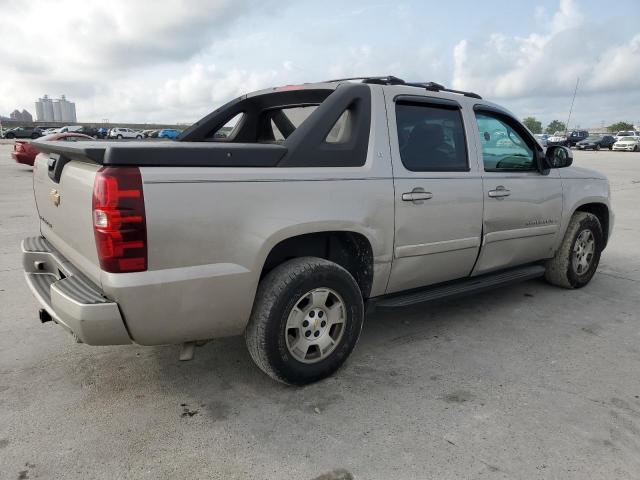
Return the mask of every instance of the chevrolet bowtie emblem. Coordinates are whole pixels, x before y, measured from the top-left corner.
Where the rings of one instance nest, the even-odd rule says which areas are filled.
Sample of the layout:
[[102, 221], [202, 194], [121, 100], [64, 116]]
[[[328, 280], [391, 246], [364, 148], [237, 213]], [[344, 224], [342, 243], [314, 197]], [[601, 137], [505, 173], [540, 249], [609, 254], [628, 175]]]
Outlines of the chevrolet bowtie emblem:
[[52, 189], [49, 193], [49, 197], [51, 201], [56, 207], [60, 205], [61, 197], [59, 193], [56, 189]]

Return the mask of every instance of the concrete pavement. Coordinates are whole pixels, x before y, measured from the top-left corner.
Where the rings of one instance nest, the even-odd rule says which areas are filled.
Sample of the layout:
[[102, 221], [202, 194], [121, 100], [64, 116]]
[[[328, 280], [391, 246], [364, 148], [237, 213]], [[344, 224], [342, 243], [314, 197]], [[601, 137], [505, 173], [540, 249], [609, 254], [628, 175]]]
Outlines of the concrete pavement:
[[0, 478], [141, 478], [310, 479], [335, 471], [335, 477], [363, 479], [461, 478], [640, 479], [640, 153], [575, 152], [575, 164], [604, 171], [611, 179], [616, 215], [616, 229], [592, 283], [583, 289], [569, 292], [535, 280], [462, 299], [367, 316], [360, 344], [344, 368], [328, 380], [301, 389], [283, 386], [270, 380], [253, 365], [241, 337], [216, 340], [197, 350], [193, 362], [178, 362], [178, 347], [94, 347], [76, 344], [59, 326], [38, 323], [36, 303], [21, 277], [20, 239], [38, 232], [29, 168], [11, 162], [9, 145], [0, 145]]

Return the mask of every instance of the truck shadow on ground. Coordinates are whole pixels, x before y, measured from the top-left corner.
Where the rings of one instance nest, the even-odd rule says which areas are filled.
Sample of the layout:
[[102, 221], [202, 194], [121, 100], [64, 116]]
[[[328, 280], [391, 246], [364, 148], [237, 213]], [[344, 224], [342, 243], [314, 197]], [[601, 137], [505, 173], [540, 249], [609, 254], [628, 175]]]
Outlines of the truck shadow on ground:
[[[452, 340], [459, 330], [473, 336], [474, 329], [486, 329], [489, 324], [501, 321], [490, 313], [495, 306], [503, 317], [505, 312], [536, 302], [538, 294], [551, 295], [556, 290], [540, 281], [530, 281], [522, 284], [501, 288], [498, 294], [479, 294], [447, 301], [442, 301], [385, 311], [375, 311], [366, 316], [361, 338], [353, 354], [335, 375], [316, 384], [303, 387], [291, 387], [271, 380], [254, 365], [247, 351], [243, 337], [233, 337], [214, 340], [196, 349], [194, 361], [179, 362], [177, 346], [156, 347], [140, 352], [156, 365], [151, 368], [157, 378], [146, 378], [139, 381], [161, 385], [164, 391], [178, 392], [182, 397], [180, 414], [185, 417], [206, 414], [216, 422], [238, 412], [238, 399], [242, 399], [243, 408], [260, 408], [267, 399], [271, 404], [285, 405], [306, 413], [320, 412], [347, 396], [366, 395], [374, 386], [377, 391], [395, 390], [429, 379], [437, 379], [439, 368], [438, 359], [429, 360], [430, 344], [435, 341], [441, 345]], [[432, 366], [432, 372], [425, 372], [422, 364], [417, 365], [401, 353], [415, 348], [415, 354], [423, 355], [424, 362]]]

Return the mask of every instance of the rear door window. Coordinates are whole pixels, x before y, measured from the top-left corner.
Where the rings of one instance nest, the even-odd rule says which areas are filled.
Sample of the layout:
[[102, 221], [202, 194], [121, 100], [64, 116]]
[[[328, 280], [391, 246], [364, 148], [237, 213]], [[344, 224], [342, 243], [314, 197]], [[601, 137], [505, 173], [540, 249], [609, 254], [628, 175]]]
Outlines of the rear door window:
[[406, 169], [413, 171], [468, 171], [467, 149], [462, 118], [460, 110], [456, 108], [448, 108], [430, 104], [397, 102], [396, 107], [396, 116], [398, 140], [401, 160]]

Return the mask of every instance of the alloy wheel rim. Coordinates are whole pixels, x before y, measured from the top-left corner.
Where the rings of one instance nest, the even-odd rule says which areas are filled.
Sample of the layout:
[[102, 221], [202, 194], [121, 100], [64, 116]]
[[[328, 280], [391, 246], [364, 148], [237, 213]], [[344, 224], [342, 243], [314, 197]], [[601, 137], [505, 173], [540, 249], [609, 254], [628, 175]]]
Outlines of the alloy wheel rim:
[[578, 236], [575, 242], [573, 252], [572, 264], [574, 272], [579, 275], [582, 275], [586, 273], [590, 267], [595, 253], [595, 239], [592, 232], [585, 228]]
[[345, 304], [341, 296], [332, 289], [322, 287], [311, 290], [300, 297], [296, 302], [288, 315], [285, 332], [286, 345], [289, 352], [295, 359], [303, 363], [316, 363], [328, 357], [335, 349], [344, 335], [346, 320], [346, 311]]

